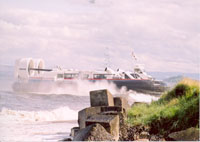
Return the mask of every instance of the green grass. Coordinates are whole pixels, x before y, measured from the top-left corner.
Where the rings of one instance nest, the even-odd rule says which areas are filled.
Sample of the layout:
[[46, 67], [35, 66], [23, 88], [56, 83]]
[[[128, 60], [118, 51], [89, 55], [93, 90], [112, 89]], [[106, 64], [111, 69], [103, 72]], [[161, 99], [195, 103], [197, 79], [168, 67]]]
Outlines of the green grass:
[[176, 131], [183, 130], [190, 127], [195, 127], [199, 128], [199, 100], [200, 90], [199, 83], [191, 83], [194, 81], [187, 79], [186, 78], [184, 82], [182, 81], [178, 84], [170, 91], [162, 95], [160, 99], [157, 101], [155, 101], [150, 104], [140, 104], [134, 105], [130, 110], [129, 109], [127, 122], [132, 125], [141, 125], [150, 126], [150, 132], [155, 134], [159, 133], [163, 135]]

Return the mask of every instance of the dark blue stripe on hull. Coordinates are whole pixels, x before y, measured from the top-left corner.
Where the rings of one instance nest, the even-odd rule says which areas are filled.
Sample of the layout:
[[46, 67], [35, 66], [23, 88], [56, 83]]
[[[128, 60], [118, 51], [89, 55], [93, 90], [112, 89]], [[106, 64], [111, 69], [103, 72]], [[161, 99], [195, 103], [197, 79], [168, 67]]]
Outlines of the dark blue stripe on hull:
[[[129, 90], [132, 90], [140, 92], [148, 91], [161, 92], [165, 91], [166, 90], [166, 86], [163, 82], [159, 81], [143, 80], [106, 80], [109, 82], [116, 84], [117, 87], [120, 88], [124, 86]], [[98, 81], [100, 80], [91, 80], [89, 81], [94, 82]]]
[[163, 84], [158, 85], [154, 85], [154, 82], [149, 80], [114, 80], [116, 81], [112, 81], [117, 85], [117, 87], [121, 88], [122, 86], [126, 86], [128, 90], [133, 90], [137, 91], [144, 90], [155, 91], [157, 92], [164, 91], [163, 88], [164, 90], [164, 86], [161, 85]]

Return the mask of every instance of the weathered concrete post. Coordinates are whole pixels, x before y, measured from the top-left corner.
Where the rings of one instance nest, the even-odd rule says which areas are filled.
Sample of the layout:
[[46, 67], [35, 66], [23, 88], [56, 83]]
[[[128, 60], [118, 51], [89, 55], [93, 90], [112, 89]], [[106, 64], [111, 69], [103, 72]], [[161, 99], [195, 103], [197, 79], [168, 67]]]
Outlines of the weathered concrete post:
[[72, 129], [71, 127], [71, 132], [70, 136], [75, 137], [78, 132], [80, 129], [80, 127], [73, 127]]
[[123, 97], [114, 97], [114, 105], [117, 106], [122, 107], [127, 110], [128, 108], [129, 110], [130, 106], [128, 103], [127, 99], [126, 99]]
[[123, 107], [121, 108], [125, 109], [125, 114], [127, 110], [131, 108], [129, 104], [128, 103], [127, 99], [126, 99], [122, 97], [114, 97], [114, 105], [119, 107]]
[[114, 106], [114, 102], [112, 94], [106, 89], [102, 90], [100, 90], [90, 91], [90, 102], [92, 107], [101, 106]]
[[[115, 104], [112, 94], [106, 89], [102, 90], [90, 91], [90, 101], [91, 107], [83, 109], [84, 110], [79, 111], [78, 116], [78, 124], [79, 122], [80, 132], [79, 130], [77, 135], [79, 135], [73, 140], [80, 140], [84, 139], [84, 135], [86, 135], [86, 130], [89, 131], [93, 131], [92, 129], [90, 130], [90, 126], [94, 126], [97, 124], [99, 124], [104, 127], [107, 132], [110, 133], [114, 140], [118, 140], [119, 138], [119, 131], [121, 122], [123, 122], [125, 114], [125, 108], [127, 108], [127, 106], [126, 101], [122, 98], [115, 98]], [[96, 136], [95, 140], [98, 140], [98, 132], [97, 134], [96, 132]], [[100, 130], [100, 127], [96, 127], [94, 128], [99, 128]], [[91, 132], [87, 132], [88, 135]], [[103, 140], [101, 139], [99, 139], [99, 140]]]
[[86, 108], [78, 112], [78, 122], [80, 129], [85, 128], [86, 127], [85, 122], [87, 119], [89, 117], [93, 115], [97, 114], [101, 112], [101, 108], [99, 107], [88, 107], [90, 108]]

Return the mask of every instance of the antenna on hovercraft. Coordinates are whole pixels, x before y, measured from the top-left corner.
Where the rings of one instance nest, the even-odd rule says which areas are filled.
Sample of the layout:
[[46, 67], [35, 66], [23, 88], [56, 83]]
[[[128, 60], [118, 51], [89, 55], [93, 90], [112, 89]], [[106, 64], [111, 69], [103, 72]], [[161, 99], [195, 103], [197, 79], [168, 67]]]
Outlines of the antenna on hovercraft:
[[137, 59], [134, 53], [134, 51], [132, 51], [131, 54], [132, 58], [136, 61], [137, 61]]

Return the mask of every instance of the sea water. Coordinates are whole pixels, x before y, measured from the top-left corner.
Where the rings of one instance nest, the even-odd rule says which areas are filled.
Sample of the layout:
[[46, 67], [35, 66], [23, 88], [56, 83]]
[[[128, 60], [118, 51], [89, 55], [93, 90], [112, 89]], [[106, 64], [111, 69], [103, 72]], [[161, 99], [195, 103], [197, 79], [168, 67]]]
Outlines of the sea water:
[[21, 92], [14, 92], [12, 89], [12, 84], [14, 83], [13, 70], [12, 66], [7, 68], [0, 68], [0, 141], [58, 141], [63, 139], [69, 137], [70, 131], [72, 127], [78, 126], [77, 120], [78, 118], [78, 111], [85, 108], [90, 106], [89, 97], [89, 91], [93, 90], [102, 89], [109, 89], [110, 92], [116, 96], [122, 95], [128, 99], [130, 104], [134, 102], [150, 102], [159, 98], [154, 96], [144, 94], [140, 94], [133, 91], [132, 90], [128, 91], [124, 88], [120, 89], [120, 90], [116, 88], [114, 84], [112, 84], [105, 82], [94, 83], [84, 82], [78, 81], [79, 87], [73, 88], [73, 86], [69, 86], [60, 88], [56, 86], [50, 89], [51, 91], [33, 93]]

